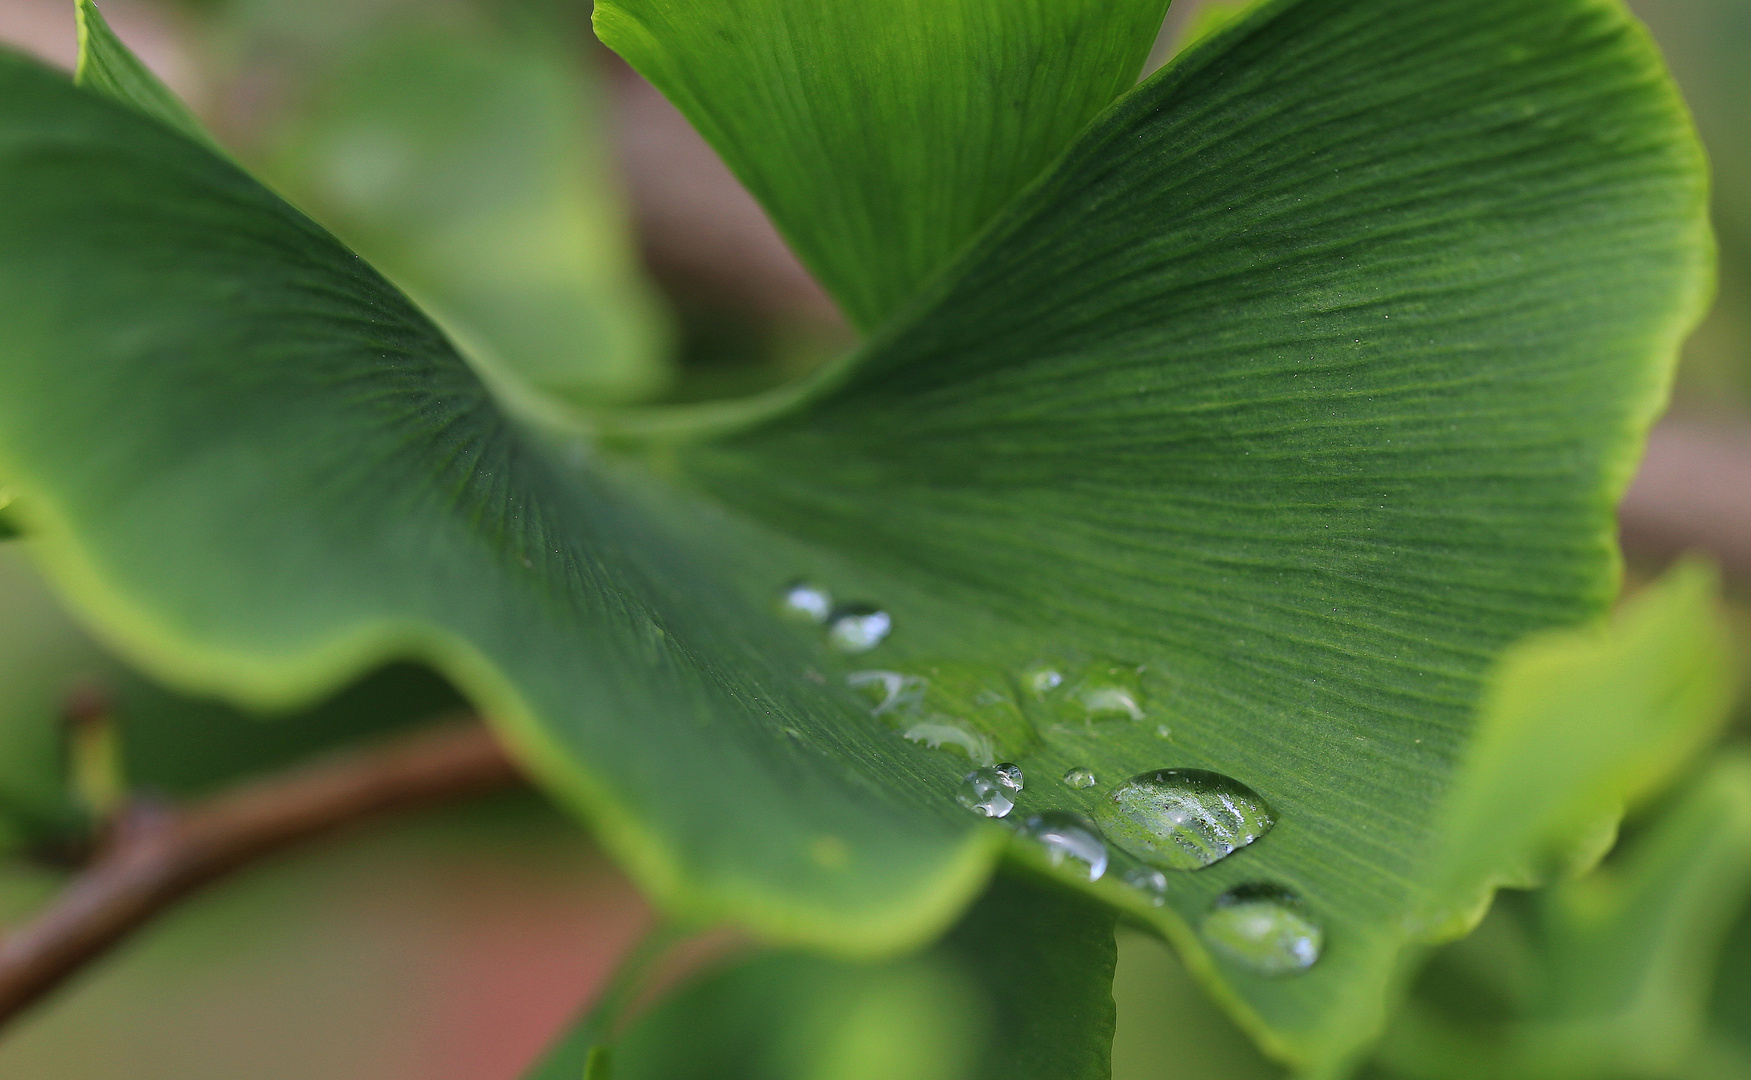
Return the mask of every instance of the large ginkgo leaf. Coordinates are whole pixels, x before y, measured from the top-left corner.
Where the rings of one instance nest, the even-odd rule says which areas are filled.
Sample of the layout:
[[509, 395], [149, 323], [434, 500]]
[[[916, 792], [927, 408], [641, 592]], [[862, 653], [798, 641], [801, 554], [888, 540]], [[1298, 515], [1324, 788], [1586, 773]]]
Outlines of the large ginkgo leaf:
[[[760, 402], [565, 427], [505, 409], [413, 307], [315, 226], [198, 145], [18, 60], [0, 69], [0, 468], [45, 565], [110, 636], [164, 676], [259, 703], [302, 700], [386, 654], [427, 658], [461, 684], [663, 903], [686, 914], [729, 915], [776, 939], [874, 955], [925, 940], [973, 896], [1007, 833], [966, 810], [959, 796], [1024, 828], [1013, 849], [1156, 923], [1273, 1053], [1312, 1068], [1341, 1063], [1376, 1031], [1399, 957], [1456, 898], [1430, 895], [1429, 860], [1493, 661], [1524, 635], [1597, 617], [1616, 588], [1611, 512], [1707, 283], [1701, 155], [1645, 35], [1608, 0], [1278, 0], [1210, 37], [1106, 112], [868, 347], [811, 384]], [[1178, 828], [1166, 809], [1226, 798], [1237, 823]]]

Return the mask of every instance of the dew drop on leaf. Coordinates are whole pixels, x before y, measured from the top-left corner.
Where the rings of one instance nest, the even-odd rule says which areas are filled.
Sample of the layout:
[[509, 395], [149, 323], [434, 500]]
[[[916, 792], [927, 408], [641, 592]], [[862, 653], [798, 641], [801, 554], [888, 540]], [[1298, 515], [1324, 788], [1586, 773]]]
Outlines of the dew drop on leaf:
[[1134, 721], [1143, 719], [1142, 695], [1136, 670], [1129, 666], [1108, 662], [1093, 663], [1067, 694], [1083, 711], [1087, 720], [1121, 719]]
[[1151, 867], [1137, 866], [1125, 872], [1122, 879], [1128, 885], [1145, 895], [1152, 906], [1159, 907], [1165, 905], [1168, 882], [1165, 874]]
[[961, 750], [973, 764], [986, 766], [995, 762], [995, 749], [989, 737], [949, 718], [935, 717], [911, 723], [901, 731], [903, 738], [936, 749], [950, 747]]
[[1317, 961], [1323, 948], [1323, 930], [1307, 916], [1298, 897], [1282, 887], [1265, 884], [1247, 884], [1228, 891], [1215, 900], [1201, 927], [1204, 938], [1219, 952], [1263, 975], [1283, 975], [1305, 970]]
[[925, 679], [893, 671], [868, 670], [855, 672], [847, 676], [847, 683], [865, 694], [870, 699], [872, 715], [881, 716], [888, 713], [910, 711], [921, 704], [928, 685]]
[[1019, 677], [1019, 681], [1024, 688], [1031, 693], [1042, 696], [1060, 687], [1064, 680], [1062, 673], [1051, 665], [1037, 664], [1024, 669]]
[[1073, 767], [1064, 774], [1062, 779], [1065, 784], [1073, 788], [1083, 789], [1095, 786], [1097, 779], [1094, 773], [1086, 767]]
[[1025, 833], [1044, 848], [1052, 866], [1065, 866], [1091, 883], [1104, 875], [1108, 862], [1107, 848], [1094, 824], [1079, 815], [1058, 810], [1029, 817], [1023, 827]]
[[830, 617], [827, 635], [829, 645], [836, 651], [849, 654], [859, 654], [875, 648], [887, 638], [892, 628], [892, 617], [885, 611], [870, 605], [859, 604], [844, 606], [834, 610]]
[[1013, 795], [1023, 789], [1023, 775], [1019, 767], [1009, 763], [1002, 763], [994, 766], [979, 768], [964, 777], [957, 792], [957, 799], [964, 806], [987, 817], [1000, 818], [1007, 816], [1014, 807]]
[[831, 597], [827, 590], [806, 581], [796, 581], [786, 587], [780, 598], [780, 609], [784, 615], [796, 621], [821, 624], [826, 622], [832, 607]]
[[1143, 861], [1175, 870], [1194, 870], [1209, 866], [1263, 836], [1276, 823], [1271, 811], [1260, 795], [1245, 785], [1219, 773], [1194, 769], [1167, 769], [1138, 775], [1122, 784], [1095, 808], [1095, 817], [1115, 843]]

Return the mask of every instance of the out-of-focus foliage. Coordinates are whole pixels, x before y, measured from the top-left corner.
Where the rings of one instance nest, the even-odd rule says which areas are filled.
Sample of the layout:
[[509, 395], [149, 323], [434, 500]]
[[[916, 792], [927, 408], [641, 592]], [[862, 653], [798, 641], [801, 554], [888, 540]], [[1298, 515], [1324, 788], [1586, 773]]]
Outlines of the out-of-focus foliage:
[[652, 397], [669, 383], [671, 339], [664, 312], [638, 269], [624, 198], [610, 152], [597, 54], [580, 49], [583, 27], [571, 5], [420, 3], [241, 0], [226, 7], [211, 32], [243, 64], [264, 60], [265, 70], [240, 72], [239, 82], [278, 75], [285, 99], [239, 122], [240, 152], [276, 188], [315, 216], [426, 306], [479, 364], [571, 403], [621, 402]]
[[1110, 909], [1049, 882], [1003, 873], [957, 926], [927, 950], [880, 964], [845, 963], [809, 954], [779, 952], [756, 955], [695, 979], [616, 1036], [604, 1033], [615, 1017], [590, 1017], [529, 1080], [575, 1080], [595, 1053], [597, 1067], [615, 1080], [1056, 1080], [1107, 1080], [1113, 1032], [1113, 915]]

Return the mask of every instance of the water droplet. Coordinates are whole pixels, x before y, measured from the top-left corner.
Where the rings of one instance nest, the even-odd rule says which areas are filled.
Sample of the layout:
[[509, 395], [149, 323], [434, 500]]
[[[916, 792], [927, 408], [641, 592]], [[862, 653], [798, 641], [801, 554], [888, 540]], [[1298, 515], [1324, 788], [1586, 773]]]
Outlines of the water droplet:
[[972, 763], [983, 766], [991, 765], [995, 760], [995, 750], [990, 738], [979, 732], [974, 731], [949, 718], [933, 718], [912, 722], [901, 731], [902, 736], [911, 741], [921, 743], [933, 749], [952, 747], [960, 749]]
[[1261, 797], [1243, 784], [1219, 773], [1193, 769], [1167, 769], [1140, 775], [1123, 783], [1095, 808], [1096, 818], [1115, 842], [1141, 860], [1177, 870], [1192, 870], [1209, 866], [1263, 836], [1274, 825], [1274, 816]]
[[987, 817], [1002, 818], [1008, 815], [1014, 806], [1013, 795], [1023, 789], [1022, 771], [1015, 764], [1003, 763], [994, 766], [977, 769], [964, 776], [957, 792], [957, 799], [964, 806]]
[[1065, 679], [1062, 673], [1053, 666], [1045, 664], [1037, 664], [1029, 667], [1021, 673], [1019, 681], [1024, 688], [1035, 695], [1044, 695], [1060, 687]]
[[831, 596], [825, 589], [804, 581], [790, 583], [782, 592], [780, 604], [781, 610], [786, 616], [799, 621], [820, 624], [825, 623], [832, 608]]
[[1248, 884], [1232, 889], [1215, 900], [1202, 925], [1202, 934], [1218, 951], [1264, 975], [1281, 975], [1305, 970], [1318, 960], [1323, 946], [1323, 930], [1307, 916], [1297, 895], [1281, 887], [1265, 884]]
[[922, 702], [928, 685], [925, 679], [893, 671], [869, 670], [850, 673], [846, 682], [853, 687], [862, 690], [872, 703], [872, 715], [879, 716], [890, 713], [915, 711]]
[[1060, 811], [1053, 811], [1027, 818], [1023, 830], [1046, 850], [1051, 866], [1066, 866], [1089, 882], [1099, 880], [1107, 870], [1108, 852], [1095, 825], [1079, 815]]
[[1068, 696], [1081, 706], [1089, 721], [1113, 719], [1143, 720], [1142, 697], [1136, 667], [1107, 662], [1097, 662], [1090, 667], [1069, 691]]
[[1055, 725], [1081, 726], [1109, 720], [1138, 721], [1145, 717], [1144, 700], [1140, 682], [1141, 666], [1099, 659], [1067, 671], [1063, 667], [1041, 663], [1025, 668], [1017, 678], [1029, 696], [1041, 704]]
[[1145, 894], [1152, 906], [1159, 907], [1165, 905], [1168, 882], [1165, 874], [1158, 870], [1148, 867], [1138, 866], [1130, 869], [1123, 876], [1123, 881], [1128, 885]]
[[1095, 774], [1089, 769], [1085, 767], [1073, 767], [1064, 774], [1062, 779], [1065, 784], [1073, 788], [1083, 789], [1095, 786], [1097, 782]]
[[869, 605], [859, 604], [838, 608], [831, 613], [827, 637], [829, 645], [835, 650], [843, 653], [856, 654], [870, 651], [886, 639], [892, 628], [892, 620], [889, 613]]
[[1166, 740], [1171, 740], [1172, 736], [1172, 729], [1167, 725], [1158, 725], [1155, 730], [1156, 737]]

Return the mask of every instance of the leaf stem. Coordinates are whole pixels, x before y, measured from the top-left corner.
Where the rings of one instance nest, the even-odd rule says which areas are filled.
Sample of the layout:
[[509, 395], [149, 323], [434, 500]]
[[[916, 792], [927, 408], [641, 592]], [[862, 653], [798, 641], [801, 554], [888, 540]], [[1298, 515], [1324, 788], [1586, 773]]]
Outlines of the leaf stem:
[[282, 774], [249, 782], [185, 809], [136, 798], [118, 815], [99, 854], [38, 917], [0, 940], [0, 1024], [4, 1024], [178, 900], [208, 882], [274, 851], [387, 811], [460, 798], [509, 786], [519, 781], [519, 773], [484, 726], [473, 722], [444, 724], [362, 750], [294, 768]]

